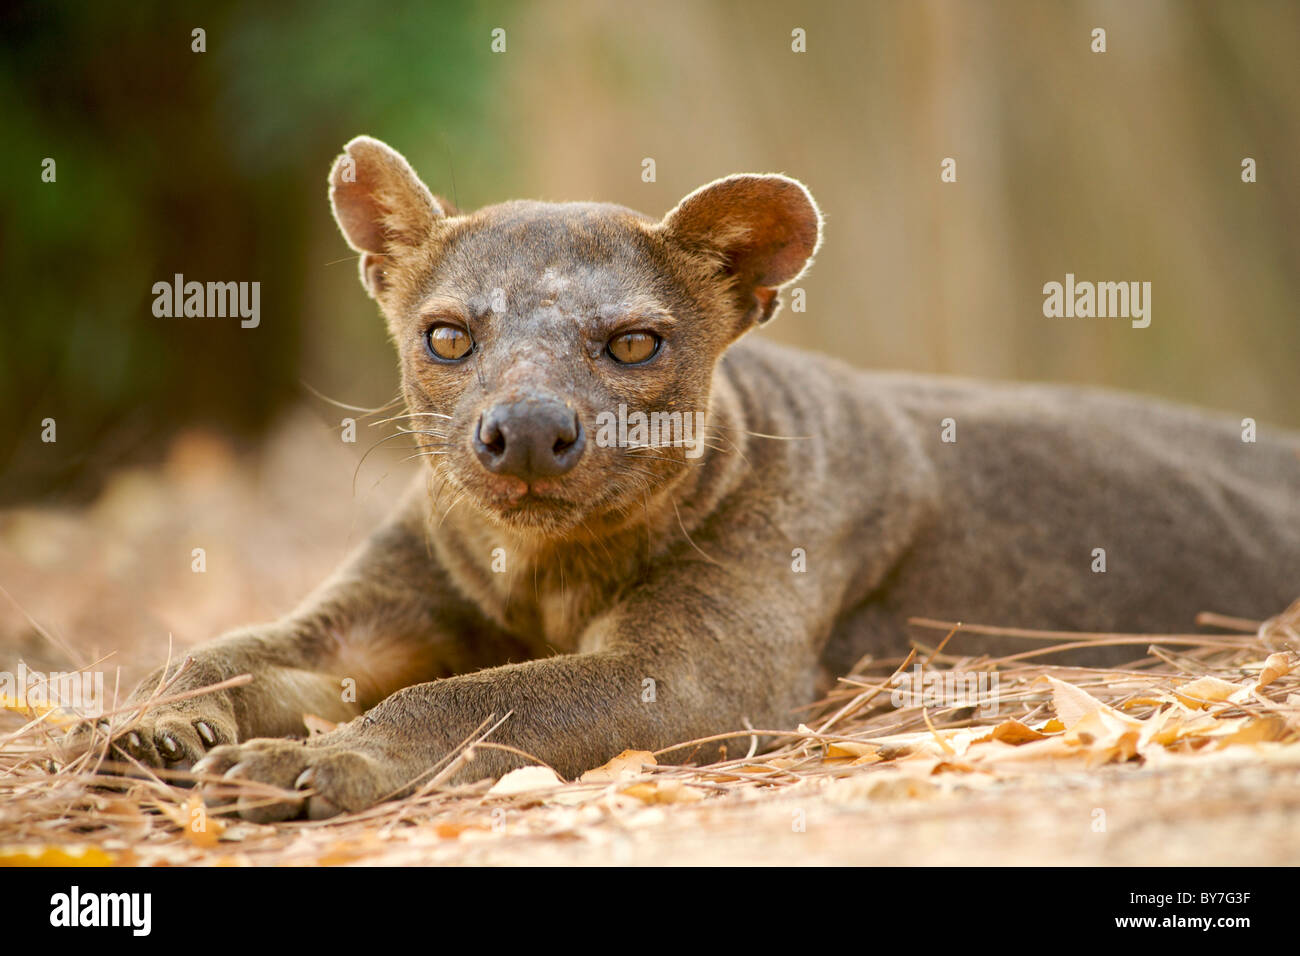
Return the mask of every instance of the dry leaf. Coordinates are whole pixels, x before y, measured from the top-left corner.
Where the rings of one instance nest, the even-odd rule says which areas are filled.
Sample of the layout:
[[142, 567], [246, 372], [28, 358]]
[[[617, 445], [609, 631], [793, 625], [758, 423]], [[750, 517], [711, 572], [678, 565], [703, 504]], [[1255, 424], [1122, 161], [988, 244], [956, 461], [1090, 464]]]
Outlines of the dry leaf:
[[51, 867], [89, 867], [112, 866], [115, 859], [100, 848], [90, 845], [69, 845], [63, 846], [48, 844], [35, 846], [23, 846], [0, 848], [0, 866]]
[[225, 820], [218, 816], [213, 816], [208, 813], [198, 792], [191, 794], [184, 808], [186, 819], [183, 828], [186, 838], [196, 845], [206, 849], [215, 846], [227, 826]]
[[657, 765], [657, 761], [652, 752], [637, 750], [625, 750], [600, 767], [589, 770], [582, 774], [579, 780], [584, 783], [601, 782], [616, 782], [641, 775], [643, 765]]
[[56, 705], [50, 704], [34, 704], [30, 705], [25, 701], [8, 694], [0, 694], [0, 709], [16, 713], [28, 718], [45, 717], [48, 724], [61, 728], [71, 727], [79, 722], [80, 718]]
[[541, 766], [527, 766], [509, 772], [496, 782], [488, 791], [488, 795], [511, 795], [552, 788], [562, 785], [563, 781], [550, 768]]
[[1270, 655], [1265, 661], [1254, 689], [1258, 689], [1287, 674], [1292, 670], [1294, 666], [1286, 652], [1279, 652]]
[[467, 831], [478, 831], [489, 832], [491, 828], [478, 823], [467, 822], [441, 821], [435, 825], [434, 829], [438, 837], [452, 839], [457, 838]]
[[1045, 739], [1047, 735], [1015, 719], [1007, 719], [993, 729], [989, 738], [995, 740], [1014, 745], [1036, 740]]
[[198, 793], [191, 794], [184, 805], [176, 805], [160, 802], [155, 804], [159, 811], [178, 827], [190, 842], [202, 848], [210, 848], [215, 845], [226, 827], [226, 822], [219, 817], [208, 814], [207, 809]]
[[1230, 734], [1219, 738], [1220, 748], [1232, 745], [1243, 745], [1280, 740], [1287, 734], [1287, 721], [1279, 715], [1266, 715], [1261, 717], [1247, 718], [1237, 721], [1237, 725]]
[[622, 795], [634, 797], [648, 804], [665, 804], [691, 802], [696, 802], [704, 798], [704, 792], [674, 779], [661, 779], [632, 785], [619, 791]]
[[1191, 708], [1204, 708], [1208, 702], [1221, 702], [1226, 700], [1232, 695], [1244, 689], [1242, 685], [1211, 676], [1205, 676], [1184, 684], [1174, 691], [1174, 695], [1180, 703]]
[[1067, 730], [1086, 716], [1096, 710], [1107, 706], [1083, 690], [1049, 675], [1044, 675], [1041, 679], [1049, 683], [1053, 692], [1053, 703], [1058, 716]]
[[852, 741], [832, 741], [826, 743], [825, 750], [826, 759], [845, 759], [876, 755], [880, 748], [875, 744]]
[[1089, 765], [1098, 765], [1113, 761], [1124, 762], [1137, 754], [1143, 722], [1099, 703], [1098, 708], [1077, 721], [1066, 731], [1064, 738], [1067, 743], [1074, 744], [1088, 751]]

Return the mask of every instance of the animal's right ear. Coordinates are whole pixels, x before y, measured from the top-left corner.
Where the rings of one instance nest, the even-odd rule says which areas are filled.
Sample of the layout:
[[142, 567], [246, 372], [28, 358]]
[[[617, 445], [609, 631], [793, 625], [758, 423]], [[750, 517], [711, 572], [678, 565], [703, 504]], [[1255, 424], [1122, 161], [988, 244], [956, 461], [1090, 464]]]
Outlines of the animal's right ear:
[[786, 176], [741, 174], [723, 178], [694, 191], [666, 216], [658, 228], [678, 245], [703, 256], [730, 285], [730, 294], [741, 318], [739, 332], [770, 320], [779, 308], [778, 289], [800, 276], [820, 243], [821, 215], [811, 195], [804, 185]]
[[331, 168], [329, 194], [335, 218], [351, 247], [361, 253], [361, 279], [369, 294], [377, 300], [389, 287], [385, 269], [403, 256], [419, 247], [430, 235], [436, 222], [446, 215], [444, 209], [402, 156], [386, 144], [367, 136], [359, 136], [348, 143]]

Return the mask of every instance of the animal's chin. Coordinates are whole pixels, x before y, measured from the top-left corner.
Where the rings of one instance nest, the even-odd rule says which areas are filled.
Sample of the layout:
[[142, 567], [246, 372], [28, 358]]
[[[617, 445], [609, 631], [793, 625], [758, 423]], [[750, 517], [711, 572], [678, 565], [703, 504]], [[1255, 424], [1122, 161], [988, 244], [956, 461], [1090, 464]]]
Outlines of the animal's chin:
[[581, 509], [573, 502], [554, 496], [541, 496], [530, 493], [517, 499], [493, 500], [486, 502], [487, 508], [503, 523], [517, 527], [529, 527], [544, 529], [571, 525], [581, 519]]
[[641, 516], [640, 508], [619, 507], [618, 498], [602, 497], [592, 500], [577, 500], [559, 495], [530, 493], [515, 499], [501, 499], [489, 496], [475, 498], [479, 510], [498, 526], [531, 536], [555, 539], [572, 539], [597, 537], [620, 530]]
[[583, 519], [585, 508], [552, 483], [530, 485], [517, 479], [501, 479], [495, 477], [479, 488], [474, 498], [480, 510], [496, 523], [517, 530], [546, 534], [560, 533], [579, 524]]
[[451, 485], [459, 490], [459, 497], [490, 522], [502, 528], [531, 535], [556, 538], [605, 534], [621, 529], [640, 515], [645, 496], [638, 493], [633, 501], [626, 490], [615, 484], [608, 485], [602, 494], [593, 495], [582, 487], [570, 485], [561, 479], [544, 479], [529, 483], [514, 477], [476, 473], [452, 477]]

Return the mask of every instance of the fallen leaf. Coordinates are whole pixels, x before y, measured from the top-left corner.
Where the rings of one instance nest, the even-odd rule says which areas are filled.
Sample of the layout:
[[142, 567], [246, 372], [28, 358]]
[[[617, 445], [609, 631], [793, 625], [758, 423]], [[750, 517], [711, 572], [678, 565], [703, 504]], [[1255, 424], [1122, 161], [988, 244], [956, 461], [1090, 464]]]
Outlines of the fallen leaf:
[[0, 848], [0, 866], [53, 867], [96, 867], [113, 865], [115, 859], [100, 848], [90, 845], [69, 845], [63, 846], [49, 844], [33, 846], [21, 846]]
[[490, 831], [489, 827], [477, 823], [446, 821], [435, 824], [434, 830], [439, 837], [452, 839], [457, 838], [467, 831]]
[[990, 736], [991, 739], [1014, 745], [1036, 740], [1046, 739], [1047, 735], [1015, 719], [1007, 719], [993, 729]]
[[1242, 685], [1211, 676], [1205, 676], [1183, 684], [1174, 691], [1174, 695], [1180, 703], [1191, 708], [1204, 708], [1209, 703], [1221, 702], [1226, 700], [1232, 695], [1244, 689]]
[[622, 795], [634, 797], [648, 804], [665, 804], [691, 802], [696, 802], [704, 798], [704, 794], [700, 789], [689, 786], [676, 779], [664, 779], [635, 784], [619, 791]]
[[1271, 655], [1266, 659], [1254, 689], [1258, 689], [1287, 674], [1293, 669], [1294, 665], [1290, 659], [1289, 655], [1284, 652], [1279, 652]]
[[220, 817], [209, 814], [198, 792], [191, 794], [184, 808], [186, 819], [182, 826], [185, 836], [191, 843], [206, 849], [213, 847], [219, 840], [226, 827], [226, 821]]
[[11, 695], [0, 694], [0, 709], [16, 713], [28, 718], [33, 718], [45, 717], [48, 724], [61, 728], [67, 728], [78, 723], [80, 718], [56, 705], [48, 704], [29, 704], [25, 701]]
[[637, 750], [625, 750], [600, 767], [589, 770], [582, 774], [579, 780], [584, 783], [601, 782], [616, 782], [640, 775], [644, 772], [643, 765], [657, 765], [657, 761], [652, 752]]
[[1066, 731], [1064, 738], [1067, 743], [1075, 744], [1087, 751], [1090, 765], [1098, 765], [1114, 761], [1121, 762], [1127, 761], [1137, 754], [1143, 725], [1142, 721], [1119, 712], [1099, 702], [1099, 706], [1076, 722]]
[[826, 744], [825, 753], [826, 759], [848, 759], [876, 755], [880, 749], [877, 745], [853, 741], [831, 741]]
[[1240, 722], [1233, 732], [1219, 738], [1220, 748], [1232, 745], [1250, 744], [1280, 740], [1285, 736], [1288, 728], [1287, 721], [1278, 715], [1264, 715], [1266, 716], [1248, 718]]
[[181, 805], [159, 802], [154, 804], [160, 812], [182, 831], [188, 841], [203, 848], [209, 848], [215, 845], [226, 827], [226, 821], [217, 816], [209, 815], [206, 807], [198, 793], [192, 793], [185, 804]]
[[1049, 675], [1044, 675], [1041, 679], [1048, 682], [1053, 692], [1053, 703], [1058, 716], [1063, 724], [1064, 729], [1068, 730], [1090, 713], [1107, 706], [1083, 690]]
[[562, 785], [563, 781], [550, 768], [541, 766], [527, 766], [511, 771], [498, 780], [488, 791], [488, 795], [511, 795], [552, 788]]

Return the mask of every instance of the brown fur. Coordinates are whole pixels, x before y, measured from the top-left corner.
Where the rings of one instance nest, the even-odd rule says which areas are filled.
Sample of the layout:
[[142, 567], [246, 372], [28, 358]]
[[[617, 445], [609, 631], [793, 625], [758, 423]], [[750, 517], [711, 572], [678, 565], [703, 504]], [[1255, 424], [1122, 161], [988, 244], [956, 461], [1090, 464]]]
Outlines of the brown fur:
[[[899, 652], [911, 614], [1034, 627], [1182, 630], [1200, 607], [1260, 617], [1300, 591], [1300, 441], [1286, 434], [1243, 444], [1232, 421], [1106, 392], [1031, 386], [996, 386], [864, 373], [824, 358], [756, 342], [732, 343], [778, 311], [778, 289], [799, 276], [818, 245], [821, 219], [806, 189], [784, 176], [733, 176], [697, 190], [659, 222], [610, 204], [510, 202], [461, 216], [432, 196], [401, 157], [374, 139], [352, 141], [330, 175], [338, 224], [361, 257], [362, 283], [382, 308], [399, 355], [409, 423], [431, 467], [353, 560], [283, 621], [230, 635], [199, 649], [180, 687], [195, 687], [247, 672], [251, 685], [153, 710], [118, 744], [148, 762], [185, 766], [207, 753], [199, 769], [303, 789], [303, 798], [240, 811], [259, 821], [354, 810], [408, 790], [485, 720], [507, 718], [491, 739], [537, 756], [571, 777], [627, 748], [656, 749], [725, 730], [789, 727], [824, 676], [844, 672], [864, 651]], [[530, 483], [482, 468], [469, 440], [490, 403], [539, 397], [565, 402], [589, 430], [601, 410], [708, 411], [707, 450], [692, 460], [683, 448], [588, 447], [571, 473]], [[459, 365], [432, 361], [423, 336], [439, 320], [467, 327], [478, 349]], [[643, 366], [618, 366], [602, 350], [611, 336], [635, 328], [662, 336], [661, 352]], [[506, 750], [481, 749], [459, 778], [496, 775], [521, 761]], [[279, 738], [301, 733], [304, 711], [351, 722], [307, 742]], [[957, 420], [958, 442], [940, 442], [940, 421]], [[1108, 573], [1091, 571], [1094, 547], [1108, 551]], [[716, 756], [713, 747], [676, 754], [682, 760]], [[1096, 649], [1078, 660], [1113, 660], [1114, 650]], [[360, 691], [354, 703], [339, 692], [349, 677]], [[806, 554], [807, 572], [793, 570], [796, 548]]]

